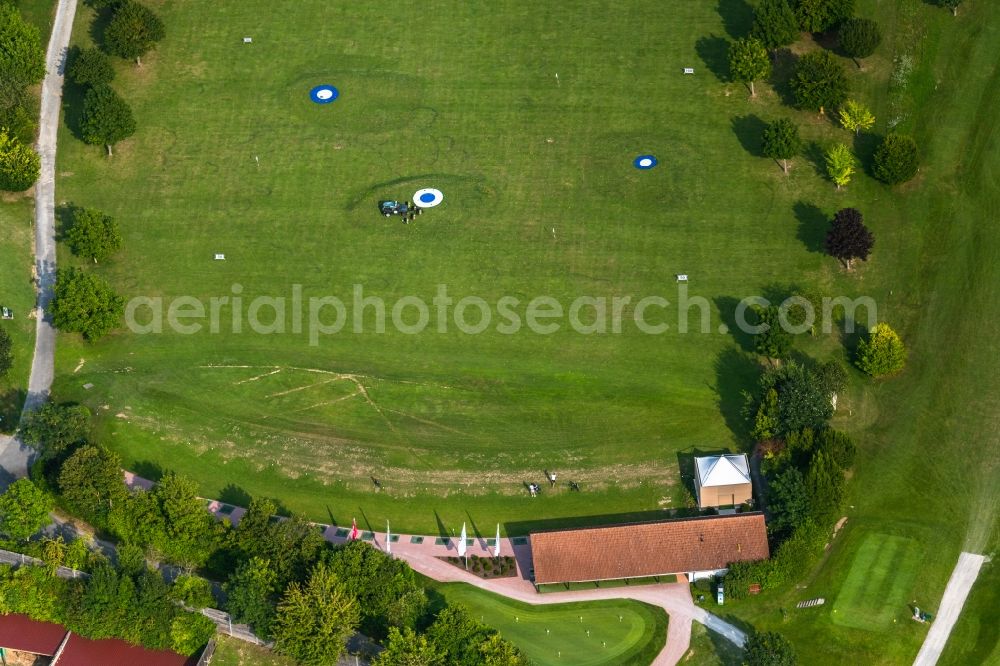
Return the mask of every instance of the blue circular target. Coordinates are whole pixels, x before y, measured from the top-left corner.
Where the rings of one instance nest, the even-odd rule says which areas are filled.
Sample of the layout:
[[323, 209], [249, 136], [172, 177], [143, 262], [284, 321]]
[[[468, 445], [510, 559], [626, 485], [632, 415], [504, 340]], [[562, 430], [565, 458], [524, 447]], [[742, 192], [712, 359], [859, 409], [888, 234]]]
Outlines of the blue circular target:
[[339, 92], [337, 88], [333, 86], [324, 84], [314, 87], [310, 92], [310, 97], [313, 102], [319, 104], [327, 104], [336, 100], [339, 96]]
[[440, 190], [432, 188], [424, 188], [417, 191], [414, 195], [413, 199], [416, 206], [423, 208], [428, 208], [436, 206], [443, 201], [443, 195]]
[[636, 168], [642, 170], [648, 170], [653, 168], [659, 163], [655, 156], [651, 155], [640, 155], [634, 159], [633, 163]]

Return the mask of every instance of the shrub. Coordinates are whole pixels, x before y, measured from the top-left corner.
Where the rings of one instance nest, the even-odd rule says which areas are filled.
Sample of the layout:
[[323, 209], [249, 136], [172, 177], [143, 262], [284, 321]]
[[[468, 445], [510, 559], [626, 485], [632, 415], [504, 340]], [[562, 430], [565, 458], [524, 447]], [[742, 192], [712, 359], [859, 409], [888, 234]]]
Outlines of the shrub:
[[827, 51], [815, 51], [803, 55], [798, 62], [791, 84], [796, 103], [799, 108], [819, 110], [838, 107], [847, 98], [847, 78], [843, 67], [833, 54]]
[[847, 20], [843, 23], [839, 31], [840, 46], [848, 56], [857, 59], [865, 58], [871, 56], [882, 41], [881, 31], [876, 21], [870, 19], [854, 17]]
[[899, 336], [888, 324], [879, 323], [869, 333], [867, 339], [861, 341], [858, 348], [857, 364], [860, 369], [871, 376], [876, 378], [894, 374], [900, 371], [904, 367], [907, 356], [906, 348]]
[[15, 192], [21, 192], [31, 187], [38, 178], [40, 173], [40, 157], [31, 147], [22, 144], [17, 138], [10, 135], [6, 129], [0, 129], [0, 190]]
[[88, 49], [76, 52], [71, 64], [66, 71], [69, 76], [77, 85], [88, 85], [95, 86], [110, 83], [114, 78], [114, 69], [108, 56], [98, 49], [93, 47]]
[[918, 150], [916, 143], [910, 136], [891, 134], [886, 136], [876, 150], [874, 156], [874, 175], [880, 180], [889, 185], [896, 185], [912, 179], [917, 173], [919, 162]]

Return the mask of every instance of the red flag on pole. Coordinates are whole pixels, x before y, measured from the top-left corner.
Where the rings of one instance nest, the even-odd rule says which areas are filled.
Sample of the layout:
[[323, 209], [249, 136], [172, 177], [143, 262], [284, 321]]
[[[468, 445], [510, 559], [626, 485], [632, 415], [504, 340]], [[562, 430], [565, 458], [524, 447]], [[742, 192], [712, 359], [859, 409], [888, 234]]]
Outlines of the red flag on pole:
[[357, 540], [359, 536], [359, 532], [356, 523], [356, 519], [352, 518], [352, 529], [349, 536], [349, 540]]

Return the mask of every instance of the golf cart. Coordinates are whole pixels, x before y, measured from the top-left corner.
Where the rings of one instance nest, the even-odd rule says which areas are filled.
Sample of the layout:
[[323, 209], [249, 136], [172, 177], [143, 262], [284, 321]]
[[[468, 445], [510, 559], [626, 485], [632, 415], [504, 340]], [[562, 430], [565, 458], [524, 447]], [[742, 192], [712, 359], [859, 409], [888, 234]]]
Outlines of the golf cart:
[[385, 217], [389, 217], [393, 215], [407, 215], [413, 211], [413, 207], [407, 202], [387, 201], [379, 201], [379, 207], [380, 211]]

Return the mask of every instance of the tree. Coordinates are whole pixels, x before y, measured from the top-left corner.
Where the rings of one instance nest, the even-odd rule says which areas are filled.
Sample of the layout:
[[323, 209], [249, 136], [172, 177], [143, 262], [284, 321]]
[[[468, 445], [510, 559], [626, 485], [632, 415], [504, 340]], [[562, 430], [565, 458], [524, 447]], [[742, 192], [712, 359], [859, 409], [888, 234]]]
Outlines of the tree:
[[790, 119], [782, 118], [766, 126], [763, 132], [762, 151], [765, 156], [776, 160], [780, 160], [784, 173], [788, 174], [788, 160], [798, 155], [802, 148], [802, 144], [797, 127]]
[[40, 173], [40, 157], [31, 147], [22, 144], [16, 137], [11, 136], [5, 128], [0, 128], [0, 190], [15, 192], [21, 192], [31, 187], [38, 178]]
[[72, 268], [68, 270], [60, 270], [57, 275], [54, 298], [51, 305], [53, 324], [62, 331], [80, 333], [89, 341], [93, 341], [103, 336], [120, 323], [124, 310], [124, 299], [116, 294], [108, 283], [102, 279]]
[[831, 360], [820, 365], [814, 373], [820, 386], [831, 396], [840, 392], [846, 387], [848, 378], [846, 369], [839, 361]]
[[5, 329], [0, 328], [0, 378], [4, 378], [13, 366], [14, 358], [12, 348], [12, 341]]
[[75, 451], [62, 466], [58, 478], [58, 486], [63, 499], [73, 507], [89, 518], [102, 517], [117, 503], [125, 500], [127, 493], [122, 472], [121, 459], [115, 454], [104, 448], [91, 445], [85, 445]]
[[825, 154], [826, 165], [828, 174], [839, 190], [850, 182], [851, 178], [855, 172], [858, 164], [857, 160], [848, 147], [844, 144], [835, 144]]
[[777, 390], [772, 387], [766, 391], [756, 412], [751, 430], [751, 436], [757, 441], [764, 441], [774, 438], [779, 428], [778, 395]]
[[864, 372], [876, 378], [895, 374], [902, 370], [906, 362], [907, 352], [901, 339], [898, 335], [888, 324], [879, 323], [869, 331], [868, 337], [859, 343], [857, 355], [857, 365]]
[[55, 576], [59, 567], [64, 566], [67, 548], [64, 538], [60, 535], [55, 538], [43, 537], [41, 557], [50, 575]]
[[237, 549], [243, 558], [257, 556], [269, 561], [277, 574], [279, 588], [283, 588], [292, 580], [303, 581], [318, 559], [325, 545], [324, 541], [313, 525], [300, 516], [294, 516], [289, 520], [272, 523], [271, 519], [276, 513], [275, 505], [267, 499], [254, 498], [236, 530], [235, 539]]
[[826, 108], [835, 108], [845, 100], [847, 95], [847, 78], [843, 67], [833, 54], [824, 50], [807, 53], [799, 59], [790, 84], [797, 106], [803, 109], [814, 109], [822, 112]]
[[175, 579], [171, 585], [169, 591], [170, 598], [180, 601], [188, 607], [198, 610], [211, 606], [215, 603], [211, 583], [204, 578], [191, 574], [182, 574]]
[[430, 641], [425, 636], [416, 634], [412, 629], [406, 628], [401, 631], [393, 626], [389, 631], [388, 641], [385, 650], [378, 655], [372, 662], [372, 666], [445, 666], [444, 657]]
[[796, 0], [794, 11], [796, 17], [802, 30], [817, 33], [825, 31], [853, 15], [855, 0]]
[[919, 159], [916, 142], [910, 136], [891, 134], [884, 138], [874, 153], [874, 176], [888, 185], [896, 185], [911, 179], [917, 174]]
[[793, 340], [792, 336], [781, 324], [779, 317], [779, 308], [775, 306], [763, 307], [754, 305], [753, 310], [757, 319], [757, 325], [764, 329], [754, 335], [755, 352], [770, 359], [786, 359], [791, 349]]
[[0, 530], [11, 539], [26, 540], [50, 522], [49, 513], [55, 506], [52, 498], [28, 479], [24, 478], [12, 483], [0, 497]]
[[806, 428], [823, 429], [833, 413], [829, 394], [824, 391], [814, 375], [801, 365], [793, 362], [789, 362], [779, 367], [771, 369], [760, 378], [760, 387], [763, 395], [767, 396], [770, 390], [775, 390], [777, 394], [777, 425], [774, 435], [781, 436]]
[[337, 577], [321, 562], [313, 570], [306, 584], [294, 583], [290, 584], [278, 605], [277, 614], [273, 628], [276, 650], [307, 665], [331, 665], [336, 663], [345, 646], [347, 639], [353, 634], [359, 623], [360, 615], [357, 601]]
[[277, 576], [267, 560], [258, 557], [254, 557], [238, 566], [225, 585], [225, 591], [227, 595], [226, 607], [236, 621], [249, 624], [259, 636], [266, 638], [271, 635], [271, 627], [274, 617], [278, 591]]
[[9, 101], [19, 93], [30, 86], [41, 82], [45, 75], [45, 55], [38, 29], [24, 21], [16, 7], [11, 4], [0, 3], [0, 82], [0, 90], [5, 101]]
[[217, 542], [214, 530], [214, 518], [205, 510], [203, 502], [198, 497], [196, 483], [184, 477], [171, 473], [163, 477], [151, 492], [158, 505], [163, 518], [165, 538], [156, 546], [172, 561], [181, 563], [187, 566], [199, 566], [204, 564], [214, 550]]
[[114, 78], [115, 74], [111, 61], [105, 53], [97, 48], [92, 47], [84, 50], [77, 50], [71, 64], [66, 71], [69, 76], [77, 85], [83, 86], [87, 85], [96, 86], [109, 84]]
[[825, 525], [833, 522], [837, 517], [842, 505], [845, 481], [843, 473], [841, 469], [826, 452], [821, 450], [814, 453], [805, 476], [805, 483], [809, 496], [810, 514], [818, 525]]
[[67, 240], [75, 255], [92, 258], [95, 264], [107, 258], [119, 250], [122, 245], [122, 238], [118, 225], [112, 217], [98, 210], [86, 208], [76, 208], [73, 214], [73, 223], [67, 233]]
[[793, 466], [788, 466], [768, 483], [767, 502], [771, 515], [769, 526], [774, 533], [779, 534], [790, 533], [810, 516], [810, 505], [804, 478], [799, 469]]
[[799, 27], [791, 8], [786, 0], [762, 0], [754, 10], [754, 20], [751, 35], [762, 42], [767, 49], [774, 50], [789, 45], [798, 39], [799, 33]]
[[132, 0], [125, 0], [116, 9], [104, 33], [104, 40], [109, 52], [125, 59], [135, 59], [137, 65], [141, 66], [141, 57], [154, 47], [156, 43], [164, 38], [165, 34], [164, 24], [155, 13], [143, 5]]
[[844, 52], [855, 61], [856, 65], [860, 68], [859, 60], [871, 56], [883, 40], [878, 23], [871, 19], [854, 17], [846, 20], [841, 26], [839, 32], [839, 39], [840, 45]]
[[863, 222], [863, 215], [855, 208], [846, 208], [837, 212], [834, 217], [831, 228], [827, 234], [825, 242], [827, 253], [831, 256], [839, 259], [849, 270], [856, 259], [867, 260], [874, 243], [874, 237]]
[[771, 62], [763, 43], [752, 37], [734, 40], [729, 46], [729, 65], [731, 74], [734, 79], [748, 85], [752, 96], [755, 96], [754, 81], [767, 78], [771, 72]]
[[109, 157], [113, 155], [113, 145], [133, 135], [136, 129], [135, 119], [128, 104], [107, 85], [99, 85], [89, 89], [85, 95], [80, 127], [83, 140], [90, 145], [105, 145]]
[[170, 627], [171, 649], [184, 656], [191, 656], [197, 654], [208, 642], [216, 632], [216, 625], [208, 618], [199, 613], [181, 612], [174, 617]]
[[378, 639], [386, 636], [390, 627], [413, 628], [424, 614], [427, 603], [426, 596], [412, 569], [403, 561], [392, 558], [362, 541], [352, 541], [338, 547], [326, 555], [326, 561], [331, 571], [341, 579], [352, 581], [361, 611], [361, 632]]
[[775, 632], [753, 632], [747, 638], [745, 646], [744, 666], [796, 666], [797, 660], [791, 644], [782, 636]]
[[953, 16], [957, 16], [959, 7], [962, 3], [963, 0], [938, 0], [938, 3], [942, 6], [947, 8], [951, 10]]
[[871, 128], [875, 122], [875, 118], [868, 107], [861, 103], [848, 99], [839, 111], [839, 116], [841, 123], [846, 130], [853, 131], [859, 136], [861, 130], [867, 130]]
[[39, 451], [44, 459], [59, 457], [74, 446], [85, 441], [89, 433], [91, 414], [85, 406], [81, 405], [47, 403], [40, 408], [26, 415], [22, 421], [20, 429], [20, 435], [23, 442]]

